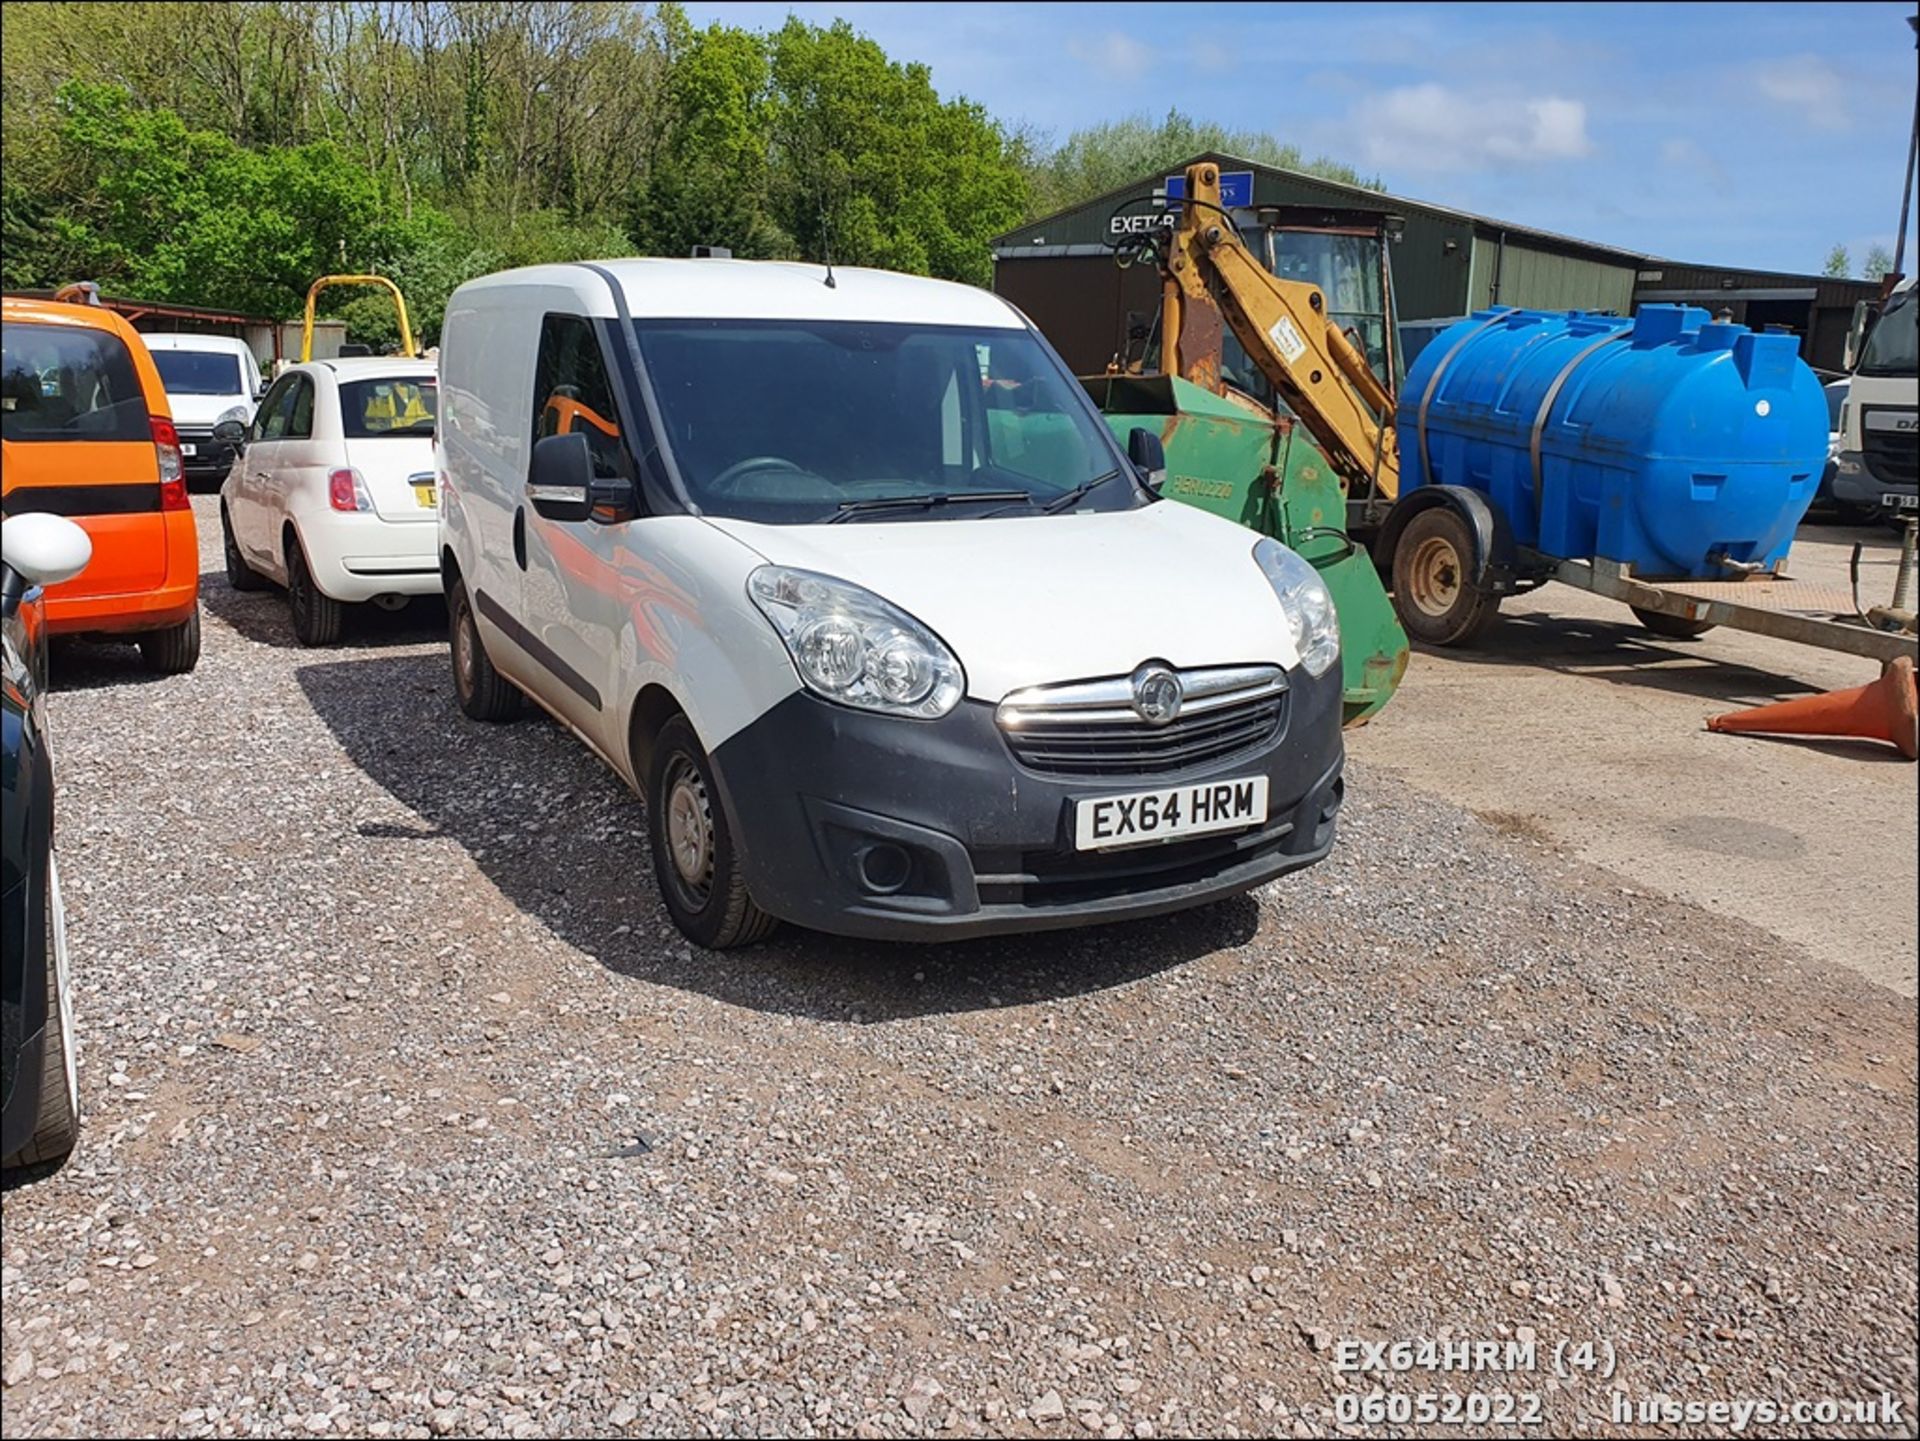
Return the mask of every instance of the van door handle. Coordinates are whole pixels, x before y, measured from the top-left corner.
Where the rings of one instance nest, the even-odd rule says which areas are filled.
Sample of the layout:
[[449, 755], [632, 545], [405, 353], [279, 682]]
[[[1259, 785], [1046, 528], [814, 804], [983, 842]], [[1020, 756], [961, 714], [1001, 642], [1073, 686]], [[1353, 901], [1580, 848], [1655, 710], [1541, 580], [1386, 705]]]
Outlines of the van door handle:
[[527, 568], [527, 559], [525, 507], [516, 507], [513, 524], [512, 537], [514, 556], [517, 566], [524, 572]]

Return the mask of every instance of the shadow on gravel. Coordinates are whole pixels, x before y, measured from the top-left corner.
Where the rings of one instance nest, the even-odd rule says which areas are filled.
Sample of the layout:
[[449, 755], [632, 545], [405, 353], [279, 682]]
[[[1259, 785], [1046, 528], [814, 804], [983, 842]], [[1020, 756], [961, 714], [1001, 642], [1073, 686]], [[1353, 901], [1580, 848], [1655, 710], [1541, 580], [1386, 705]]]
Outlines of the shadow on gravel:
[[[305, 649], [293, 633], [285, 591], [272, 586], [258, 592], [238, 592], [229, 585], [222, 570], [201, 573], [201, 602], [207, 618], [217, 618], [250, 642], [282, 648]], [[444, 602], [438, 596], [414, 597], [399, 611], [387, 611], [371, 604], [348, 607], [339, 644], [350, 646], [414, 644], [446, 640], [448, 629]]]
[[1692, 642], [1669, 642], [1650, 635], [1624, 612], [1620, 623], [1573, 616], [1514, 614], [1500, 616], [1468, 650], [1415, 646], [1422, 657], [1447, 664], [1480, 667], [1524, 667], [1689, 695], [1730, 708], [1762, 704], [1807, 694], [1816, 689], [1799, 678], [1725, 660], [1714, 652], [1714, 632]]
[[[513, 904], [618, 974], [760, 1010], [839, 1022], [874, 1022], [1024, 1003], [1118, 986], [1251, 941], [1258, 927], [1259, 907], [1247, 896], [1170, 917], [1079, 930], [924, 946], [846, 940], [785, 927], [770, 942], [745, 952], [713, 953], [692, 947], [673, 929], [660, 905], [644, 837], [644, 807], [581, 742], [536, 712], [510, 726], [471, 723], [455, 708], [444, 657], [395, 656], [302, 665], [295, 674], [316, 712], [363, 771], [419, 817], [418, 822], [366, 821], [357, 827], [366, 844], [392, 846], [395, 867], [429, 863], [406, 853], [411, 842], [446, 838], [458, 843]], [[422, 929], [437, 929], [453, 917], [423, 916]]]
[[170, 678], [147, 670], [137, 647], [131, 638], [123, 642], [83, 640], [69, 637], [51, 637], [48, 652], [48, 692], [59, 693], [156, 683]]

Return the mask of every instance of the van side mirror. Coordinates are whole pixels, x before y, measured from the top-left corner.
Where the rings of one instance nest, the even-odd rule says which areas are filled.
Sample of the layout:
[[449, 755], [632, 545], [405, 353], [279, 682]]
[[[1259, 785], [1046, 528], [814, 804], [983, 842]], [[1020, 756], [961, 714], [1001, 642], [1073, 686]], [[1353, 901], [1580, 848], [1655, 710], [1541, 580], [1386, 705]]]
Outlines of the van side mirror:
[[214, 425], [211, 435], [214, 440], [231, 446], [237, 451], [244, 450], [248, 439], [248, 426], [239, 421], [227, 420]]
[[1142, 474], [1149, 489], [1158, 494], [1166, 482], [1166, 462], [1163, 442], [1155, 431], [1137, 426], [1129, 434], [1127, 447], [1129, 459]]
[[13, 617], [28, 589], [58, 584], [79, 574], [91, 560], [91, 539], [87, 532], [74, 522], [62, 516], [41, 512], [30, 512], [9, 518], [4, 527], [0, 527], [0, 616]]
[[588, 437], [583, 432], [570, 432], [540, 438], [533, 446], [526, 495], [538, 515], [553, 521], [617, 523], [632, 519], [637, 509], [637, 492], [632, 481], [622, 476], [596, 475]]
[[526, 494], [536, 513], [546, 519], [559, 522], [578, 522], [588, 520], [592, 510], [592, 460], [585, 434], [560, 434], [540, 438], [533, 445]]

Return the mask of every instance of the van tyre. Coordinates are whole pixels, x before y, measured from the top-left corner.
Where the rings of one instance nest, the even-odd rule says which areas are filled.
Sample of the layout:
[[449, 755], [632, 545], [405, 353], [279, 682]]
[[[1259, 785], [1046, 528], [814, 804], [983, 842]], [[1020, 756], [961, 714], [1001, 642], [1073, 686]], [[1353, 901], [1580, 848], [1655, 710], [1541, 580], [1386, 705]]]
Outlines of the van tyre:
[[522, 693], [498, 674], [487, 655], [475, 621], [465, 581], [455, 579], [447, 595], [450, 630], [450, 652], [457, 699], [463, 712], [471, 719], [495, 724], [518, 718], [522, 707]]
[[1674, 640], [1690, 640], [1699, 638], [1715, 628], [1715, 622], [1692, 620], [1638, 607], [1629, 607], [1646, 631], [1662, 638]]
[[288, 582], [287, 588], [292, 624], [297, 638], [303, 645], [314, 647], [331, 645], [338, 641], [343, 626], [344, 606], [318, 589], [297, 535], [288, 535], [286, 562]]
[[201, 651], [201, 624], [198, 604], [187, 620], [174, 626], [140, 635], [137, 641], [145, 669], [161, 675], [183, 674], [192, 671], [196, 665]]
[[679, 929], [697, 944], [715, 950], [743, 947], [764, 940], [779, 924], [750, 898], [708, 759], [685, 717], [676, 717], [666, 723], [655, 740], [647, 790], [648, 829], [660, 895]]
[[265, 588], [269, 582], [245, 560], [234, 535], [227, 507], [223, 504], [220, 509], [226, 577], [230, 586], [237, 591], [257, 591]]
[[0, 1160], [10, 1185], [49, 1176], [63, 1165], [76, 1145], [79, 1126], [79, 1108], [71, 999], [58, 957], [65, 952], [64, 917], [55, 858], [49, 853], [44, 908], [47, 1005], [45, 1044], [41, 1050], [37, 1113], [32, 1137], [19, 1151]]
[[1417, 514], [1407, 524], [1396, 545], [1392, 560], [1393, 601], [1401, 622], [1412, 637], [1429, 645], [1446, 647], [1470, 645], [1496, 616], [1500, 597], [1477, 584], [1473, 578], [1474, 541], [1466, 521], [1446, 506], [1435, 506]]

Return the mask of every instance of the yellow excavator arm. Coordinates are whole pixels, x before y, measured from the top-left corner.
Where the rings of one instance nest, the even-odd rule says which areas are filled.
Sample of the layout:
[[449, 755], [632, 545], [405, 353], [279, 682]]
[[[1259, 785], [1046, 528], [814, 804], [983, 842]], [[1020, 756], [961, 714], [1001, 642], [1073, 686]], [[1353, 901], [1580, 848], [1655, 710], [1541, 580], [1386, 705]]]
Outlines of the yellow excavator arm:
[[1220, 394], [1224, 388], [1220, 373], [1223, 327], [1229, 327], [1251, 360], [1317, 442], [1332, 466], [1347, 480], [1349, 493], [1397, 496], [1399, 467], [1393, 424], [1393, 399], [1349, 337], [1328, 318], [1324, 293], [1314, 285], [1281, 279], [1270, 272], [1244, 244], [1222, 203], [1218, 166], [1204, 161], [1188, 168], [1182, 212], [1162, 261], [1164, 288], [1162, 369]]

